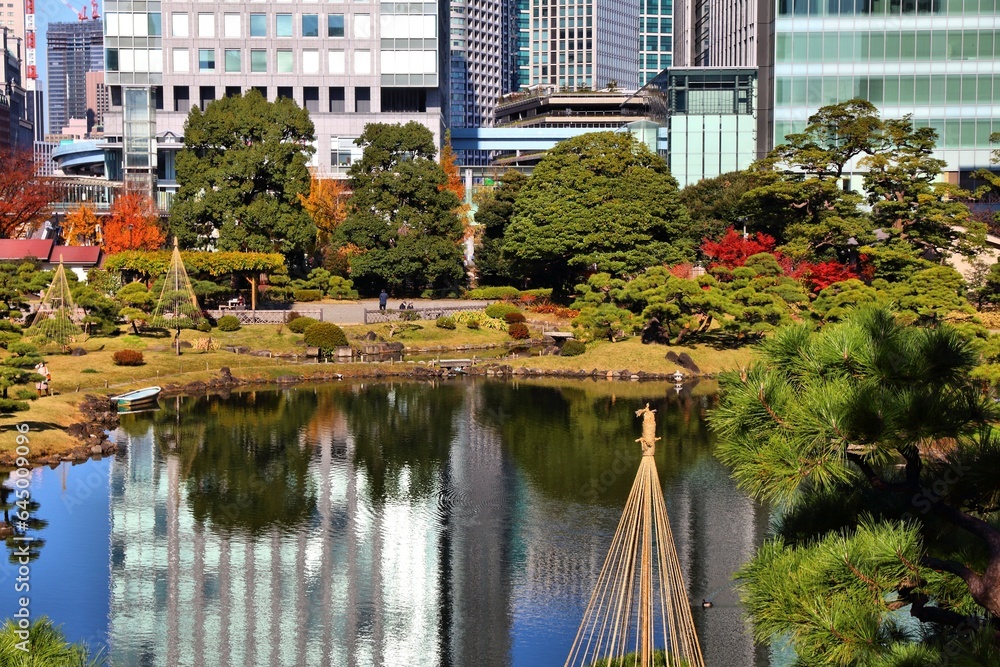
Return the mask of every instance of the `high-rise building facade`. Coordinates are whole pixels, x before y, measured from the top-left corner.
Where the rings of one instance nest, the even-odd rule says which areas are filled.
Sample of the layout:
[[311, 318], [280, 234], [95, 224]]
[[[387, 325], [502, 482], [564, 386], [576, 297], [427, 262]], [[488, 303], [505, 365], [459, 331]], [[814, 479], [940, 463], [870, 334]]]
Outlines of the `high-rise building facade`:
[[48, 26], [47, 43], [49, 126], [54, 132], [69, 124], [71, 118], [85, 119], [87, 115], [86, 98], [86, 72], [104, 70], [103, 28], [101, 20], [87, 20], [70, 23], [53, 23]]
[[681, 67], [752, 67], [756, 65], [756, 22], [761, 4], [760, 0], [675, 0], [674, 5], [674, 46], [673, 65]]
[[86, 91], [87, 113], [86, 117], [88, 132], [92, 132], [97, 128], [103, 128], [103, 117], [109, 106], [109, 99], [103, 71], [86, 73]]
[[947, 162], [946, 171], [963, 172], [990, 166], [990, 133], [1000, 131], [1000, 120], [994, 110], [1000, 102], [1000, 13], [993, 0], [987, 2], [868, 0], [861, 2], [810, 2], [806, 0], [778, 0], [771, 37], [763, 34], [760, 39], [773, 39], [773, 136], [768, 139], [772, 144], [781, 142], [786, 134], [800, 130], [817, 107], [861, 97], [877, 105], [883, 117], [898, 118], [911, 114], [915, 126], [935, 128], [938, 136], [937, 156]]
[[443, 62], [440, 38], [447, 33], [446, 16], [438, 3], [381, 4], [377, 3], [324, 4], [302, 1], [276, 4], [245, 1], [213, 5], [180, 0], [160, 2], [157, 11], [135, 12], [133, 3], [108, 1], [105, 6], [108, 63], [105, 83], [110, 87], [111, 108], [105, 116], [105, 134], [110, 146], [122, 145], [125, 178], [143, 168], [158, 179], [165, 191], [176, 190], [172, 156], [182, 147], [183, 127], [192, 106], [204, 108], [214, 100], [256, 89], [267, 99], [290, 98], [310, 112], [317, 138], [312, 166], [321, 175], [343, 176], [362, 150], [353, 143], [369, 122], [405, 123], [414, 120], [430, 128], [439, 142], [445, 122], [441, 91]]
[[615, 88], [622, 90], [636, 90], [670, 64], [672, 51], [672, 0], [525, 0], [520, 13], [521, 87], [535, 86], [573, 90]]
[[502, 15], [505, 4], [504, 0], [453, 0], [450, 5], [450, 64], [448, 90], [450, 127], [490, 127], [494, 123], [496, 106], [503, 91], [503, 70]]
[[26, 48], [27, 50], [25, 23], [25, 7], [24, 0], [0, 0], [0, 32], [6, 28], [9, 36], [13, 37], [15, 41], [19, 42], [19, 48], [21, 52], [22, 61], [20, 69], [22, 82], [27, 82], [26, 69]]

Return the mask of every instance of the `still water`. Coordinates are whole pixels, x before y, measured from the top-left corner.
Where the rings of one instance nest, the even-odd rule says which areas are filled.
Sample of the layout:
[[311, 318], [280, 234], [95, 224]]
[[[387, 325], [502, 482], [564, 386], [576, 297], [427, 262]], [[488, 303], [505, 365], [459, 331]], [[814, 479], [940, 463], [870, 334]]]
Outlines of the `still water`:
[[[264, 666], [562, 666], [612, 537], [639, 461], [637, 408], [648, 402], [658, 410], [658, 467], [707, 665], [733, 667], [768, 665], [767, 653], [753, 648], [742, 618], [731, 575], [752, 553], [766, 531], [767, 514], [734, 488], [724, 469], [712, 456], [713, 440], [703, 418], [715, 399], [704, 386], [677, 393], [672, 385], [536, 381], [506, 382], [466, 379], [434, 383], [357, 383], [162, 401], [159, 412], [126, 416], [119, 433], [122, 450], [114, 459], [34, 471], [32, 486], [45, 542], [31, 568], [31, 609], [62, 624], [70, 639], [105, 648], [115, 665]], [[7, 617], [14, 611], [13, 568], [5, 562], [0, 573], [0, 612]]]

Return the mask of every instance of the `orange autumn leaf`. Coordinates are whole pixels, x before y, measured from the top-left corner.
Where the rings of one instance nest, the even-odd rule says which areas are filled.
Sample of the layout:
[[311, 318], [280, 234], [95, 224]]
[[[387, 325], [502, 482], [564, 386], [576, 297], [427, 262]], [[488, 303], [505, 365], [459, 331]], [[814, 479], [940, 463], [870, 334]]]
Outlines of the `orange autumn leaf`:
[[121, 194], [112, 205], [110, 213], [103, 224], [104, 250], [110, 254], [129, 250], [155, 250], [161, 248], [165, 240], [165, 235], [159, 223], [159, 218], [153, 202], [146, 194], [134, 191]]

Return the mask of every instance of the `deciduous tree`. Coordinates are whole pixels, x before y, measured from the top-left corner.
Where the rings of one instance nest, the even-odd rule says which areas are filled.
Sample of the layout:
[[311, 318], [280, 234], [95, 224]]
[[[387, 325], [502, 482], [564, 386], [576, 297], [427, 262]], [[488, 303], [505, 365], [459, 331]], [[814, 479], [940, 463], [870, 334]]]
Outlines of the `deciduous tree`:
[[515, 201], [529, 178], [516, 170], [510, 170], [501, 175], [499, 184], [482, 196], [474, 218], [482, 231], [475, 254], [475, 262], [480, 285], [507, 285], [516, 281], [516, 277], [512, 275], [510, 258], [503, 255], [502, 249], [504, 234], [513, 217]]
[[30, 234], [48, 215], [51, 203], [55, 196], [54, 190], [47, 180], [38, 175], [34, 162], [33, 155], [30, 151], [16, 151], [6, 146], [0, 146], [0, 238], [18, 238]]
[[134, 250], [156, 250], [162, 247], [165, 240], [165, 235], [159, 223], [159, 217], [154, 204], [147, 194], [136, 191], [124, 193], [117, 197], [111, 207], [110, 213], [103, 222], [103, 245], [106, 252], [113, 253]]
[[102, 239], [100, 226], [101, 222], [92, 205], [84, 202], [68, 214], [63, 225], [65, 229], [65, 238], [68, 245], [84, 246], [101, 245]]
[[298, 195], [300, 202], [313, 221], [318, 233], [318, 241], [321, 246], [325, 246], [339, 225], [346, 219], [350, 194], [346, 179], [318, 178], [313, 176], [311, 180], [308, 197], [302, 194]]

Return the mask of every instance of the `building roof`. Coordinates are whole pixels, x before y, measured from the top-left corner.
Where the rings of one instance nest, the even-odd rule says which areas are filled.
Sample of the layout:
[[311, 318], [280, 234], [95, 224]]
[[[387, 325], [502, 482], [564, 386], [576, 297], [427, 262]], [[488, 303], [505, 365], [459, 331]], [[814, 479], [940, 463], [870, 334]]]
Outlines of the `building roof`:
[[70, 246], [56, 245], [54, 239], [0, 239], [0, 261], [21, 260], [31, 257], [54, 264], [61, 260], [66, 264], [71, 264], [89, 266], [95, 266], [99, 264], [102, 254], [100, 246]]

